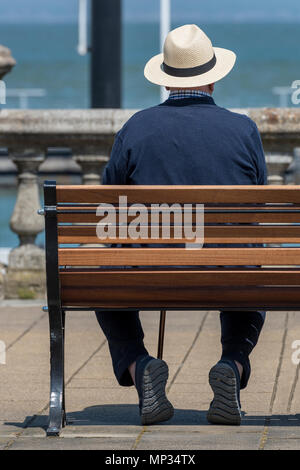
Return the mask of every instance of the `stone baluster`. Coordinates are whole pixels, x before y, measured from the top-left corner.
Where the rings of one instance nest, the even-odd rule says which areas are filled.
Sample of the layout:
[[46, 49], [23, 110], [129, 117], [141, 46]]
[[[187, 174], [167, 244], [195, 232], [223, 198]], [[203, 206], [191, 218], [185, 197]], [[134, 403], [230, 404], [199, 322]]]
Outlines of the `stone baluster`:
[[266, 159], [268, 171], [268, 184], [273, 185], [281, 185], [285, 184], [284, 177], [286, 171], [292, 162], [293, 161], [293, 157], [289, 155], [285, 154], [275, 153], [266, 153]]
[[104, 143], [100, 148], [98, 147], [72, 149], [73, 154], [73, 158], [77, 164], [81, 167], [82, 173], [82, 184], [87, 185], [97, 185], [101, 184], [101, 175], [104, 168], [109, 159], [110, 149], [109, 143]]
[[15, 59], [12, 57], [10, 49], [4, 46], [0, 45], [0, 80], [8, 73], [12, 70], [16, 63]]
[[81, 167], [82, 173], [82, 184], [87, 185], [101, 185], [101, 174], [104, 167], [108, 161], [108, 157], [102, 156], [90, 156], [92, 155], [85, 156], [83, 155], [81, 156], [78, 155], [73, 157], [76, 163]]
[[[16, 60], [12, 57], [10, 49], [0, 44], [0, 82], [1, 80], [0, 87], [0, 113], [2, 110], [1, 109], [1, 105], [6, 104], [6, 87], [2, 80], [5, 75], [11, 71], [16, 64]], [[4, 268], [0, 262], [0, 299], [4, 298], [5, 292], [4, 281], [5, 279], [4, 274], [5, 271]]]
[[[82, 184], [87, 185], [101, 185], [101, 175], [104, 168], [109, 159], [109, 148], [105, 147], [100, 152], [96, 150], [94, 151], [94, 155], [89, 154], [85, 155], [80, 155], [76, 154], [73, 149], [73, 154], [75, 153], [73, 158], [77, 164], [81, 167], [82, 173]], [[105, 245], [91, 244], [82, 244], [82, 246], [89, 247], [96, 247], [103, 246]]]
[[298, 147], [294, 149], [294, 170], [293, 179], [295, 184], [298, 185], [300, 184], [300, 147]]
[[[77, 151], [73, 149], [73, 158], [77, 164], [81, 167], [82, 171], [82, 184], [87, 185], [101, 185], [101, 175], [103, 170], [109, 159], [110, 148], [109, 144], [100, 148], [92, 149], [92, 155], [90, 148], [88, 154], [78, 154], [78, 149]], [[95, 247], [104, 246], [106, 245], [92, 244], [82, 244], [82, 246], [89, 247]]]
[[[268, 185], [284, 185], [285, 181], [284, 177], [286, 171], [292, 162], [294, 157], [284, 154], [274, 153], [266, 154], [266, 158], [268, 173]], [[282, 245], [277, 243], [268, 244], [268, 246], [272, 248], [278, 248]]]
[[18, 173], [18, 189], [16, 202], [10, 222], [10, 227], [12, 231], [18, 235], [20, 243], [18, 247], [14, 248], [9, 255], [8, 266], [5, 285], [5, 294], [6, 298], [43, 298], [45, 294], [45, 257], [44, 250], [35, 245], [35, 240], [37, 235], [44, 230], [44, 218], [37, 214], [37, 210], [41, 207], [39, 192], [37, 173], [40, 165], [44, 160], [44, 156], [40, 156], [33, 150], [22, 154], [14, 155], [12, 159], [17, 167]]

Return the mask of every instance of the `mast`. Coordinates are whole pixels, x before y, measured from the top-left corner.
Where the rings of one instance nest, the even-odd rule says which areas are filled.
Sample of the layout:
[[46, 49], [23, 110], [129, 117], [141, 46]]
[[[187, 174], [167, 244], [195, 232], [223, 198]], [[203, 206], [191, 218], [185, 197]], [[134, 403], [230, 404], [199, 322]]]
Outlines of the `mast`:
[[121, 108], [121, 31], [122, 27], [121, 16], [121, 0], [91, 0], [91, 100], [91, 108]]
[[[163, 51], [164, 42], [168, 33], [169, 33], [171, 26], [171, 0], [160, 0], [160, 39], [161, 51]], [[161, 87], [161, 102], [165, 101], [168, 97], [168, 91], [163, 87]]]

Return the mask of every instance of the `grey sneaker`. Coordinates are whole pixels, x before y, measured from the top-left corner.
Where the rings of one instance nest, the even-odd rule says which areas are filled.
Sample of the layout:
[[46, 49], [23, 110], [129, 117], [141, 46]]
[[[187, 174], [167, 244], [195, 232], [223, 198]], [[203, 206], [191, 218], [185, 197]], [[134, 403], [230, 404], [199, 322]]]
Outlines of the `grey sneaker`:
[[168, 366], [163, 360], [157, 359], [150, 356], [144, 356], [137, 359], [136, 364], [135, 380], [139, 398], [139, 404], [141, 420], [142, 425], [149, 425], [168, 420], [173, 417], [174, 411], [172, 404], [168, 400], [166, 396], [165, 389], [168, 378]]
[[214, 366], [212, 368], [209, 373], [209, 383], [214, 393], [214, 397], [207, 414], [207, 420], [213, 424], [241, 425], [240, 386], [240, 376], [236, 364], [230, 360], [221, 360]]

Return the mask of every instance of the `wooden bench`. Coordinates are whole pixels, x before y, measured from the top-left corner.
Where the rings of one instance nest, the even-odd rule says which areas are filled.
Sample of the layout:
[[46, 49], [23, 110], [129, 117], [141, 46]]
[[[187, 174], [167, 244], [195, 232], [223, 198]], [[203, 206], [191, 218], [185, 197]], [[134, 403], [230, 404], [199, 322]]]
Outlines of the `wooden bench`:
[[[58, 186], [55, 182], [49, 181], [44, 183], [46, 250], [47, 294], [50, 330], [51, 373], [50, 422], [46, 435], [57, 435], [66, 423], [64, 381], [64, 328], [66, 311], [104, 309], [161, 310], [158, 356], [162, 356], [165, 316], [166, 310], [217, 310], [221, 309], [300, 310], [300, 248], [286, 245], [300, 243], [300, 191], [298, 186]], [[153, 248], [154, 243], [179, 244], [187, 241], [184, 236], [180, 239], [174, 238], [174, 225], [171, 231], [171, 240], [162, 237], [154, 240], [145, 235], [137, 242], [147, 246], [137, 248], [125, 246], [133, 243], [130, 238], [120, 239], [118, 231], [109, 238], [99, 237], [96, 232], [97, 223], [106, 219], [97, 215], [97, 206], [101, 203], [111, 204], [120, 215], [124, 209], [119, 204], [119, 195], [127, 196], [129, 205], [138, 203], [150, 208], [150, 204], [204, 204], [204, 244], [224, 244], [224, 247], [205, 247], [201, 249], [187, 249], [183, 246]], [[122, 247], [107, 247], [106, 243], [121, 243]], [[165, 222], [161, 213], [158, 220], [161, 230]], [[248, 244], [259, 245], [233, 247], [229, 245]], [[197, 215], [192, 208], [192, 223]], [[171, 223], [175, 222], [175, 215], [171, 215]], [[134, 219], [130, 216], [127, 225]]]

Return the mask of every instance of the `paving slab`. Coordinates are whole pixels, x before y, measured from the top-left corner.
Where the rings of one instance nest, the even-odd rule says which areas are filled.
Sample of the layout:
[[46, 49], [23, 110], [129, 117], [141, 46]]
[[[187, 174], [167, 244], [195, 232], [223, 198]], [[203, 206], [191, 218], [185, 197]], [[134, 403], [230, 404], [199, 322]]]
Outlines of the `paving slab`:
[[51, 437], [45, 438], [23, 438], [18, 439], [10, 446], [10, 450], [29, 450], [27, 449], [36, 450], [131, 450], [132, 446], [134, 442], [134, 438], [124, 438], [120, 437], [110, 438], [111, 437], [103, 438], [97, 438], [93, 437], [89, 438], [84, 437], [80, 438], [75, 437], [71, 438], [55, 438]]
[[160, 430], [155, 431], [149, 430], [142, 435], [139, 441], [138, 449], [144, 450], [154, 449], [159, 450], [167, 449], [174, 450], [178, 449], [179, 442], [181, 450], [236, 450], [240, 449], [247, 450], [252, 450], [258, 447], [260, 438], [260, 428], [240, 431], [241, 429], [237, 430], [231, 426], [224, 428], [217, 427], [214, 429], [207, 429], [190, 426], [187, 428], [174, 431], [174, 428], [170, 431]]
[[[293, 342], [300, 339], [300, 312], [271, 312], [267, 314], [267, 319], [258, 345], [251, 356], [252, 374], [247, 390], [241, 391], [243, 414], [241, 426], [213, 426], [206, 421], [206, 414], [212, 395], [208, 380], [209, 369], [219, 358], [221, 349], [220, 342], [220, 324], [218, 312], [167, 312], [167, 319], [164, 358], [169, 364], [168, 396], [175, 408], [174, 417], [168, 422], [153, 426], [140, 426], [137, 393], [134, 387], [119, 387], [113, 373], [107, 343], [93, 312], [68, 312], [66, 323], [66, 398], [68, 425], [62, 432], [60, 438], [46, 438], [45, 431], [48, 423], [49, 385], [49, 336], [47, 315], [41, 311], [40, 305], [19, 302], [0, 304], [0, 339], [7, 344], [6, 364], [0, 364], [0, 449], [77, 449], [134, 450], [253, 449], [300, 449], [300, 365], [292, 362]], [[145, 344], [150, 354], [156, 356], [157, 350], [159, 312], [142, 312], [141, 317], [145, 333]]]

